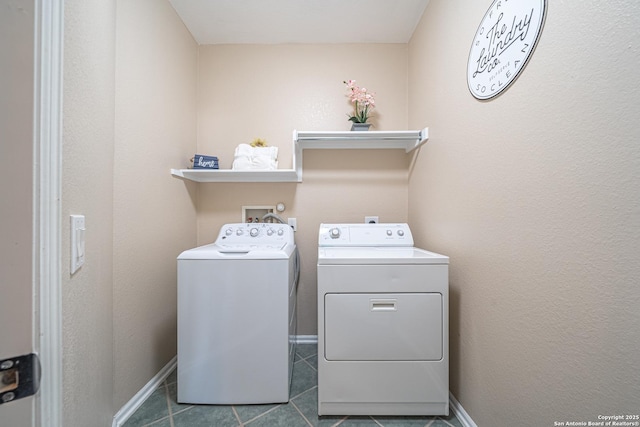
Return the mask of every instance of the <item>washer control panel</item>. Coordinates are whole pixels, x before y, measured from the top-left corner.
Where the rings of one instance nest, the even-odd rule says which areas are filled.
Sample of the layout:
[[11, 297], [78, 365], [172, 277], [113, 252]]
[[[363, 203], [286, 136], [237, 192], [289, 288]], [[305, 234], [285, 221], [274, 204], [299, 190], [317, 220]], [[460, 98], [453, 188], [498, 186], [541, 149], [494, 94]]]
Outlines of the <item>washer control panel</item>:
[[273, 223], [233, 223], [222, 226], [214, 244], [228, 248], [233, 246], [242, 247], [249, 245], [261, 245], [278, 247], [282, 247], [287, 244], [294, 244], [294, 234], [293, 229], [287, 224]]
[[414, 242], [412, 236], [409, 226], [405, 223], [388, 223], [366, 224], [326, 224], [322, 223], [320, 227], [318, 240], [319, 246], [413, 246]]

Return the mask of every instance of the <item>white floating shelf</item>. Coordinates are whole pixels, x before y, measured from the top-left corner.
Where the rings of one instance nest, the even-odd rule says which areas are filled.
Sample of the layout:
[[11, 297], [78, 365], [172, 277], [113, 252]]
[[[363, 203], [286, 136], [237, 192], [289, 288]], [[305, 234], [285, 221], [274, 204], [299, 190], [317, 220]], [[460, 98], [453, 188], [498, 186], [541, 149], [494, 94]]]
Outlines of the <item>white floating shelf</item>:
[[428, 139], [428, 127], [421, 130], [401, 131], [294, 131], [294, 140], [298, 145], [300, 149], [404, 149], [407, 153], [414, 150], [424, 144]]
[[263, 171], [246, 171], [232, 170], [210, 169], [170, 169], [173, 176], [197, 182], [301, 182], [295, 170], [290, 169]]
[[408, 153], [423, 145], [428, 139], [428, 127], [421, 130], [398, 131], [293, 131], [293, 169], [262, 171], [222, 170], [218, 169], [171, 169], [171, 174], [176, 177], [197, 182], [302, 182], [302, 153], [304, 149], [403, 149]]

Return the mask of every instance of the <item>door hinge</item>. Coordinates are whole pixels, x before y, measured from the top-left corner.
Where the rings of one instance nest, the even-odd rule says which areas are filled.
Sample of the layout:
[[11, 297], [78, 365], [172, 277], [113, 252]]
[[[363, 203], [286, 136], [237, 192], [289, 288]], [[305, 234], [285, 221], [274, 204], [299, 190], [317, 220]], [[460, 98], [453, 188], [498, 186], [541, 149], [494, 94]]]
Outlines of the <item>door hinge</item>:
[[26, 355], [0, 360], [0, 404], [2, 404], [33, 395], [39, 390], [41, 373], [39, 357], [36, 354], [32, 353]]

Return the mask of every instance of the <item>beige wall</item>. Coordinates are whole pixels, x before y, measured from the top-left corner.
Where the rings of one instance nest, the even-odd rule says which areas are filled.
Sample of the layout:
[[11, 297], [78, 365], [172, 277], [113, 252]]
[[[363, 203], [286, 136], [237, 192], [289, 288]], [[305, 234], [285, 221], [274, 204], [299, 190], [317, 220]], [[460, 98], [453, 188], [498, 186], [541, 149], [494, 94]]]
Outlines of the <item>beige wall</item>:
[[180, 250], [196, 245], [195, 187], [170, 177], [169, 170], [178, 159], [192, 155], [196, 146], [196, 82], [197, 46], [167, 2], [121, 2], [117, 2], [74, 1], [65, 3], [64, 145], [62, 215], [81, 214], [86, 216], [86, 263], [75, 275], [69, 276], [69, 222], [64, 220], [62, 229], [64, 384], [64, 426], [110, 425], [115, 412], [149, 381], [176, 353], [175, 258]]
[[193, 156], [196, 148], [196, 113], [197, 45], [167, 1], [146, 0], [142, 1], [117, 1], [116, 59], [116, 81], [113, 213], [114, 265], [113, 272], [113, 310], [115, 365], [114, 401], [116, 408], [121, 407], [176, 355], [176, 257], [182, 250], [196, 246], [195, 186], [173, 178], [168, 171], [182, 160]]
[[[34, 41], [34, 1], [17, 2], [0, 0], [0, 89], [0, 296], [0, 325], [5, 325], [0, 330], [0, 360], [38, 351], [37, 344], [34, 349], [33, 322], [34, 312], [32, 302], [34, 298], [32, 290], [33, 262], [33, 168], [30, 161], [33, 157]], [[0, 419], [4, 425], [18, 425], [26, 423], [31, 419], [34, 397], [0, 405]]]
[[[231, 168], [235, 146], [241, 143], [249, 143], [256, 137], [265, 138], [270, 145], [279, 147], [279, 168], [291, 168], [292, 130], [349, 130], [347, 115], [351, 110], [343, 80], [353, 79], [377, 93], [377, 119], [372, 122], [378, 130], [407, 129], [407, 45], [385, 45], [224, 45], [200, 46], [198, 118], [198, 153], [219, 156], [221, 168]], [[210, 243], [214, 240], [220, 227], [225, 223], [241, 221], [242, 205], [274, 205], [281, 200], [288, 207], [282, 216], [297, 218], [298, 226], [296, 241], [301, 251], [302, 269], [298, 303], [298, 333], [304, 335], [317, 333], [316, 306], [316, 269], [318, 228], [321, 222], [364, 222], [364, 215], [378, 215], [382, 221], [407, 221], [407, 174], [409, 157], [401, 150], [345, 151], [319, 151], [309, 150], [304, 153], [304, 181], [300, 184], [279, 183], [215, 184], [198, 184], [198, 244]]]
[[[115, 1], [73, 0], [65, 2], [64, 55], [64, 100], [62, 194], [62, 283], [63, 335], [63, 425], [71, 427], [109, 425], [113, 416], [113, 330], [112, 326], [113, 206], [114, 93], [115, 39]], [[86, 260], [84, 266], [70, 277], [69, 214], [84, 214], [86, 219]]]
[[640, 239], [640, 122], [639, 45], [640, 9], [636, 1], [582, 2], [578, 8], [567, 2], [550, 2], [543, 35], [530, 63], [512, 87], [492, 102], [476, 102], [466, 87], [466, 63], [472, 38], [489, 4], [452, 0], [432, 0], [409, 46], [409, 127], [430, 126], [430, 142], [417, 154], [409, 185], [409, 221], [418, 244], [451, 256], [451, 390], [479, 426], [549, 426], [555, 421], [597, 421], [597, 415], [638, 413], [640, 361], [640, 290], [638, 286]]
[[31, 305], [33, 217], [32, 211], [33, 183], [31, 161], [33, 154], [34, 39], [34, 6], [32, 2], [25, 2], [21, 9], [15, 4], [2, 0], [0, 6], [3, 12], [0, 16], [0, 26], [2, 33], [0, 40], [0, 122], [0, 225], [0, 281], [3, 291], [0, 309], [0, 324], [13, 324], [12, 328], [5, 328], [2, 333], [2, 347], [0, 351], [0, 360], [32, 352], [32, 309]]

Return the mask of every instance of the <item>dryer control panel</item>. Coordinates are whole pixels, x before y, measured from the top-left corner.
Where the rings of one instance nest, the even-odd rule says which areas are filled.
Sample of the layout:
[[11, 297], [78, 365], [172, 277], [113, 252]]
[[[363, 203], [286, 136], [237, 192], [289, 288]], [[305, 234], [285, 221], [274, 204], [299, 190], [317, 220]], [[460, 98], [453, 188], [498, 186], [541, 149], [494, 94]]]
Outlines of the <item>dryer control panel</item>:
[[414, 242], [412, 236], [409, 226], [405, 223], [379, 223], [375, 224], [321, 224], [319, 231], [319, 246], [369, 246], [373, 247], [386, 246], [413, 246]]

